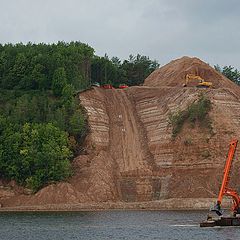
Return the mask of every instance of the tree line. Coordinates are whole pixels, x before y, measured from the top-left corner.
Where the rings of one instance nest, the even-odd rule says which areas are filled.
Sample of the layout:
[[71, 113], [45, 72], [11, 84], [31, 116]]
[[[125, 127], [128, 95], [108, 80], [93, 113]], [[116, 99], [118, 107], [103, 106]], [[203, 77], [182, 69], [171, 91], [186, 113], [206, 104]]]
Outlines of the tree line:
[[101, 84], [105, 84], [110, 83], [116, 87], [120, 84], [126, 84], [130, 86], [143, 84], [146, 77], [152, 72], [159, 67], [159, 63], [155, 60], [151, 60], [149, 57], [138, 54], [136, 56], [130, 55], [128, 59], [121, 61], [118, 57], [114, 57], [110, 59], [106, 54], [104, 57], [94, 56], [91, 67], [91, 78], [92, 82], [98, 82]]
[[25, 45], [21, 43], [15, 44], [0, 45], [0, 89], [30, 90], [53, 90], [59, 95], [64, 84], [70, 84], [77, 90], [85, 89], [94, 82], [98, 82], [102, 84], [109, 83], [116, 85], [123, 83], [131, 85], [141, 85], [146, 77], [159, 66], [158, 62], [146, 56], [136, 55], [130, 55], [128, 59], [122, 61], [117, 57], [110, 58], [106, 55], [102, 57], [94, 55], [94, 49], [86, 44], [78, 42], [72, 42], [68, 43], [60, 42], [56, 44], [35, 44], [29, 43]]
[[89, 75], [90, 71], [91, 60], [93, 57], [94, 49], [87, 45], [79, 42], [63, 43], [65, 42], [59, 42], [56, 44], [35, 44], [29, 43], [25, 45], [21, 43], [13, 45], [13, 44], [0, 45], [0, 88], [7, 89], [38, 90], [46, 90], [54, 88], [53, 83], [54, 79], [58, 77], [61, 73], [70, 85], [71, 84], [78, 89], [85, 88], [90, 77]]
[[229, 79], [235, 83], [239, 85], [240, 85], [240, 71], [236, 68], [235, 68], [232, 66], [231, 65], [227, 66], [221, 67], [217, 64], [218, 65], [214, 65], [215, 70], [216, 70], [221, 73]]

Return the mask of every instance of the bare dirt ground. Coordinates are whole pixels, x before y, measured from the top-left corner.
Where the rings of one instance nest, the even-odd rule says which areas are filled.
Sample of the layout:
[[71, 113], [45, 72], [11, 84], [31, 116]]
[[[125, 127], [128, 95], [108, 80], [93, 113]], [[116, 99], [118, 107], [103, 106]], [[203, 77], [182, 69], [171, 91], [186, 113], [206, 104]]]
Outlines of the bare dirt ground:
[[[45, 210], [50, 209], [61, 210], [82, 209], [135, 208], [146, 209], [207, 208], [212, 200], [217, 194], [222, 176], [229, 140], [240, 137], [240, 87], [236, 85], [202, 61], [196, 58], [184, 57], [173, 61], [152, 73], [145, 81], [144, 86], [125, 89], [107, 89], [95, 88], [80, 94], [81, 103], [85, 107], [89, 120], [90, 132], [84, 144], [86, 155], [80, 155], [73, 162], [74, 176], [66, 182], [50, 185], [44, 188], [34, 195], [27, 194], [25, 190], [16, 186], [2, 183], [0, 191], [0, 201], [4, 209], [30, 209]], [[212, 101], [212, 109], [210, 113], [213, 128], [212, 132], [197, 126], [193, 128], [186, 123], [175, 141], [172, 137], [172, 129], [169, 123], [169, 114], [185, 109], [190, 104], [198, 99], [199, 94], [205, 94]], [[198, 89], [193, 86], [182, 88], [186, 73], [196, 74], [213, 83], [213, 89]], [[240, 166], [239, 158], [236, 158], [232, 171], [232, 187], [240, 186], [239, 170]], [[236, 155], [240, 156], [238, 149]]]

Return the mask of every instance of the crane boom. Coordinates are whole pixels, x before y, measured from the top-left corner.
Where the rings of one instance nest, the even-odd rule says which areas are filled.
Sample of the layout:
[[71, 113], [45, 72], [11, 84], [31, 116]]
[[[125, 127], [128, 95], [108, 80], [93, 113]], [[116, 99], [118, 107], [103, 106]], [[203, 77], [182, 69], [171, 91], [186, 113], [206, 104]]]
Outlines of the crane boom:
[[217, 200], [220, 204], [222, 201], [222, 199], [226, 191], [229, 181], [229, 176], [233, 159], [237, 144], [238, 141], [236, 140], [232, 140], [230, 144], [228, 155], [225, 166], [224, 170], [224, 174], [220, 191], [218, 196], [218, 200]]
[[212, 211], [215, 211], [219, 216], [222, 215], [221, 206], [222, 200], [224, 195], [230, 196], [233, 198], [233, 202], [234, 204], [232, 208], [233, 212], [236, 213], [238, 212], [240, 200], [238, 193], [234, 190], [229, 188], [228, 185], [230, 177], [230, 172], [232, 164], [238, 141], [238, 140], [233, 139], [230, 143], [228, 154], [224, 170], [224, 174], [221, 187], [219, 193], [216, 206], [215, 207]]

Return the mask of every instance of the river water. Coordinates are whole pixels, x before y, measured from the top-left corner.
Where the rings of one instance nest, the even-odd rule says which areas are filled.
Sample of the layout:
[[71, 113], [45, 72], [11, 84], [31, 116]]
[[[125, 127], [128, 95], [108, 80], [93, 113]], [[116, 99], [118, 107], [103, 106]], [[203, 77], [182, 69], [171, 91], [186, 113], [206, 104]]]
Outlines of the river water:
[[199, 228], [199, 222], [205, 220], [207, 212], [201, 211], [108, 211], [104, 212], [79, 212], [57, 213], [0, 213], [0, 240], [67, 240], [71, 239], [102, 240], [122, 240], [126, 239], [133, 240], [161, 239], [166, 240], [205, 240], [209, 239], [214, 240], [228, 240], [232, 239], [236, 240], [240, 239], [240, 227], [225, 227], [203, 228]]

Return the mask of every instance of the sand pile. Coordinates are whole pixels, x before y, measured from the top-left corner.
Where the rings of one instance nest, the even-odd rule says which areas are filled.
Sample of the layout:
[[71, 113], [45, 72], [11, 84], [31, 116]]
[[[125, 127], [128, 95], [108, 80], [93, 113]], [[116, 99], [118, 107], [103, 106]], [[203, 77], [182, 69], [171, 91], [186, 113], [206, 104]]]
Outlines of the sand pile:
[[154, 87], [158, 87], [169, 86], [173, 87], [178, 86], [182, 86], [185, 81], [185, 76], [189, 73], [197, 75], [202, 77], [205, 81], [209, 81], [213, 83], [213, 88], [222, 88], [220, 87], [231, 88], [237, 86], [230, 81], [220, 73], [216, 71], [216, 70], [206, 63], [195, 57], [191, 58], [186, 56], [181, 58], [174, 60], [164, 66], [160, 68], [155, 71], [145, 79], [144, 86]]

